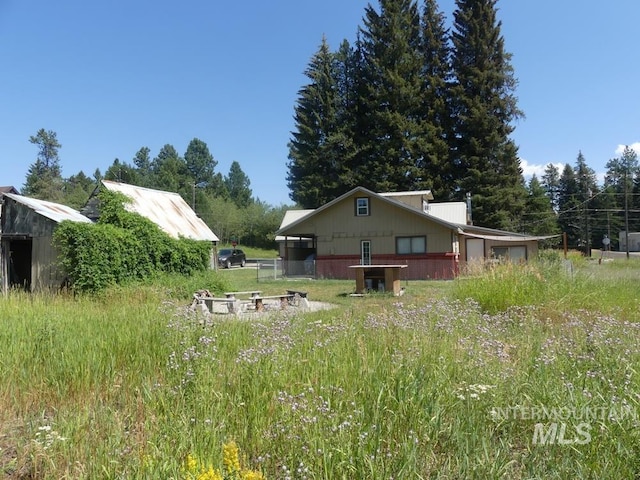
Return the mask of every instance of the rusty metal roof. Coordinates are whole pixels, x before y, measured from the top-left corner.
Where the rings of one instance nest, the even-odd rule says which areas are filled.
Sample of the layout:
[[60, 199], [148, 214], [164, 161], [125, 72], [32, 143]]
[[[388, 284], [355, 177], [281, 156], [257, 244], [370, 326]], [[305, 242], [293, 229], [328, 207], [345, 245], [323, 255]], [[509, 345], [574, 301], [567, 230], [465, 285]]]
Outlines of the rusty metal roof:
[[3, 193], [3, 195], [19, 203], [24, 205], [33, 210], [37, 213], [59, 223], [65, 220], [69, 220], [79, 222], [91, 223], [91, 220], [76, 210], [70, 207], [52, 202], [32, 198], [10, 193]]
[[142, 187], [106, 180], [101, 180], [104, 187], [111, 191], [120, 192], [131, 199], [131, 203], [125, 205], [128, 210], [139, 214], [152, 221], [168, 234], [175, 238], [184, 237], [196, 240], [203, 240], [216, 242], [220, 240], [206, 224], [191, 208], [179, 194]]

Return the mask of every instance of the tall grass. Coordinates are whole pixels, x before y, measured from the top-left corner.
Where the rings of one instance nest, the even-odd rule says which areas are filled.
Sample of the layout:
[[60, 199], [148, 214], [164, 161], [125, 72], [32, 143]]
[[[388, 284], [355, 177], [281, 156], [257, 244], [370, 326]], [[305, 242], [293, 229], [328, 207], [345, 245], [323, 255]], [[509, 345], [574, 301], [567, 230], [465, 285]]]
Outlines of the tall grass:
[[525, 264], [502, 263], [498, 264], [488, 264], [455, 280], [454, 297], [459, 298], [473, 298], [487, 313], [496, 313], [515, 306], [524, 306], [535, 305], [541, 308], [546, 308], [549, 312], [582, 309], [605, 312], [615, 312], [624, 319], [635, 320], [639, 312], [639, 305], [636, 293], [638, 281], [640, 281], [640, 260], [620, 260], [603, 264], [594, 259], [589, 261], [575, 255], [565, 260], [558, 255], [548, 255]]
[[[329, 311], [307, 312], [290, 309], [259, 316], [216, 315], [206, 319], [187, 309], [192, 291], [210, 286], [212, 290], [247, 289], [255, 280], [238, 268], [194, 280], [186, 286], [170, 276], [160, 283], [112, 290], [98, 297], [35, 297], [16, 293], [0, 301], [0, 470], [8, 478], [189, 478], [184, 461], [192, 457], [223, 472], [222, 446], [234, 440], [242, 451], [242, 464], [270, 479], [415, 478], [634, 478], [640, 475], [637, 409], [640, 389], [635, 367], [640, 359], [639, 334], [632, 307], [620, 308], [607, 295], [621, 295], [633, 274], [624, 268], [610, 276], [613, 285], [599, 292], [601, 309], [584, 309], [580, 302], [616, 266], [584, 264], [570, 274], [549, 264], [521, 268], [505, 265], [477, 277], [451, 282], [409, 282], [403, 298], [377, 294], [367, 298], [349, 298], [353, 282], [342, 281], [297, 283], [295, 287], [312, 292], [311, 299], [329, 301], [337, 306]], [[553, 422], [566, 426], [565, 440], [581, 439], [580, 428], [590, 435], [589, 442], [563, 444], [534, 441], [537, 422], [550, 429]], [[275, 294], [286, 285], [269, 283], [260, 288]], [[579, 418], [598, 409], [603, 416]], [[557, 414], [542, 417], [541, 408]]]

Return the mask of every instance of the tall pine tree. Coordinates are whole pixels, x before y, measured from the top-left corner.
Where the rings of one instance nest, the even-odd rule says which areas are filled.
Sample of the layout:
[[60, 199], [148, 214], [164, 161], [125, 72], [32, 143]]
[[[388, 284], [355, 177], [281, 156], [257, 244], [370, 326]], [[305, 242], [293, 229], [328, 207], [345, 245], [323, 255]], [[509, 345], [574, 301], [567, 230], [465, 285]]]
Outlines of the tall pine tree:
[[421, 97], [422, 103], [422, 117], [424, 132], [422, 140], [422, 161], [423, 177], [438, 199], [444, 201], [450, 198], [454, 189], [453, 178], [453, 173], [450, 168], [449, 157], [449, 144], [452, 121], [450, 109], [451, 52], [448, 42], [448, 32], [445, 26], [444, 16], [439, 10], [435, 0], [425, 0], [421, 23], [422, 27], [422, 44], [421, 49], [423, 64], [422, 70], [423, 90]]
[[334, 66], [334, 56], [331, 52], [324, 36], [319, 49], [312, 59], [305, 73], [311, 82], [300, 90], [295, 110], [296, 131], [292, 135], [289, 145], [289, 157], [287, 182], [291, 192], [289, 197], [304, 208], [316, 208], [333, 199], [340, 190], [339, 175], [341, 158], [336, 154], [333, 141], [339, 130], [337, 112], [339, 101], [337, 93]]
[[[535, 174], [534, 174], [528, 184], [527, 189], [528, 193], [526, 201], [525, 210], [522, 232], [534, 235], [550, 235], [559, 233], [559, 228], [557, 220], [557, 216], [552, 207], [551, 201], [542, 185]], [[559, 241], [555, 240], [547, 243], [557, 245]]]
[[40, 129], [37, 134], [29, 137], [29, 142], [38, 147], [38, 153], [35, 161], [29, 168], [22, 191], [24, 195], [40, 199], [57, 202], [61, 201], [63, 196], [63, 182], [58, 151], [62, 145], [58, 142], [56, 132], [50, 130]]
[[239, 208], [245, 208], [249, 206], [252, 200], [252, 192], [250, 188], [250, 181], [246, 174], [242, 171], [239, 162], [235, 161], [231, 164], [228, 176], [224, 180], [229, 197]]
[[368, 174], [365, 186], [379, 192], [422, 189], [432, 187], [430, 179], [425, 176], [424, 144], [425, 138], [422, 97], [423, 87], [423, 60], [420, 54], [421, 41], [420, 18], [417, 6], [413, 0], [380, 0], [380, 10], [379, 14], [370, 4], [365, 10], [364, 26], [361, 30], [362, 80], [363, 92], [360, 97], [358, 114], [365, 122], [361, 131], [364, 135], [359, 153], [360, 161]]
[[549, 163], [545, 168], [541, 183], [551, 203], [552, 207], [555, 212], [558, 212], [559, 208], [559, 191], [560, 173], [558, 168], [556, 165]]
[[510, 54], [505, 51], [500, 22], [496, 18], [496, 0], [456, 0], [452, 41], [454, 49], [452, 65], [455, 78], [452, 92], [454, 100], [452, 109], [456, 119], [453, 131], [456, 139], [451, 142], [453, 167], [456, 178], [456, 197], [462, 200], [468, 191], [472, 193], [474, 222], [483, 226], [504, 229], [516, 229], [523, 207], [526, 193], [516, 145], [510, 137], [514, 128], [511, 124], [521, 115], [514, 92], [517, 84], [510, 61]]

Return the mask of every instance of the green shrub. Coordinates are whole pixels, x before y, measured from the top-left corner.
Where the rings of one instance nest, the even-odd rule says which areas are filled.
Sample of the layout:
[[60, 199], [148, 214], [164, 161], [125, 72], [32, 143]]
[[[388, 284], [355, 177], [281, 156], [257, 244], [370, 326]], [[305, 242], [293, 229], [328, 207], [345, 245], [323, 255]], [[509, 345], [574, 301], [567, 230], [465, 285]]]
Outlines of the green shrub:
[[93, 224], [65, 221], [60, 224], [54, 233], [54, 241], [60, 255], [60, 262], [74, 290], [96, 292], [111, 285], [149, 278], [161, 273], [176, 273], [187, 275], [207, 269], [209, 265], [211, 246], [209, 242], [181, 238], [177, 240], [169, 236], [150, 220], [136, 213], [125, 211], [126, 196], [118, 193], [103, 191], [99, 195], [101, 215], [99, 223]]

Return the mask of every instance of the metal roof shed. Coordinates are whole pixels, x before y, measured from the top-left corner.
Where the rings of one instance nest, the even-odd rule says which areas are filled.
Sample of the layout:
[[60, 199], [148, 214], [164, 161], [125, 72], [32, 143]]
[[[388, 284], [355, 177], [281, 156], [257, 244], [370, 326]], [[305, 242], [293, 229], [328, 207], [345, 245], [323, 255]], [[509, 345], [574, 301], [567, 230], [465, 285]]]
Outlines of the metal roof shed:
[[9, 193], [4, 193], [2, 197], [0, 229], [0, 287], [5, 293], [10, 286], [21, 286], [30, 291], [58, 289], [64, 281], [64, 276], [58, 267], [57, 254], [52, 241], [53, 232], [59, 223], [65, 220], [91, 223], [90, 219], [68, 206]]

